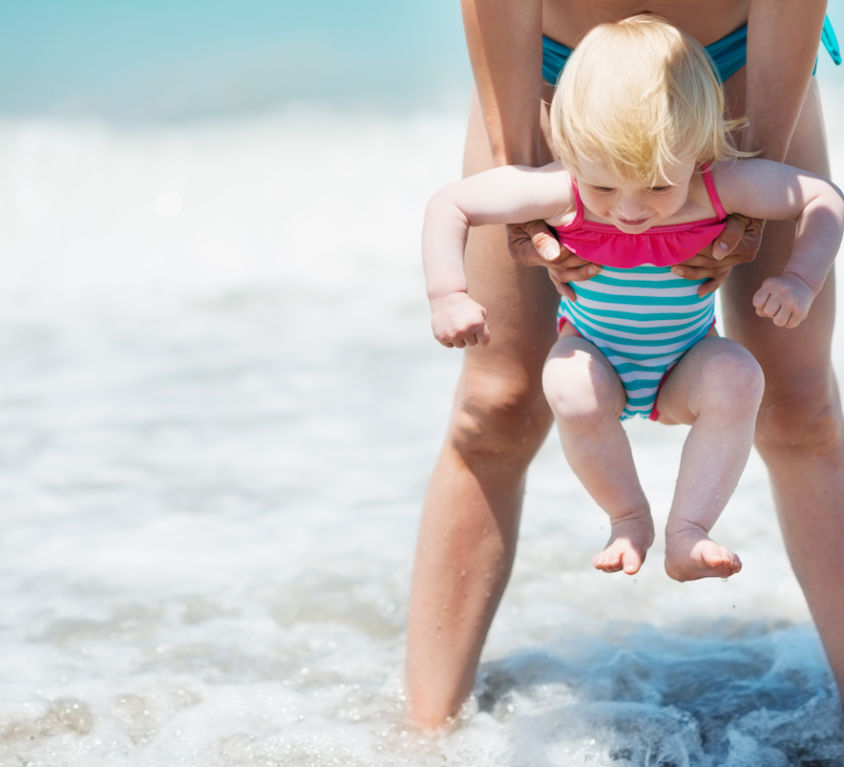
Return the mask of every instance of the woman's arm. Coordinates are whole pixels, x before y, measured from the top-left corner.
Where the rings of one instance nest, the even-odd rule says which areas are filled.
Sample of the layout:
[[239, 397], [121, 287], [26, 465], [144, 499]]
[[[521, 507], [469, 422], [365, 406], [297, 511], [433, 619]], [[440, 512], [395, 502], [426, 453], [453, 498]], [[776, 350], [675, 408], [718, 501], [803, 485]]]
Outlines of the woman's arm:
[[[478, 96], [494, 161], [498, 165], [511, 163], [538, 166], [550, 162], [553, 156], [542, 130], [540, 116], [543, 91], [542, 66], [542, 1], [537, 0], [462, 0], [464, 28]], [[543, 221], [532, 221], [507, 227], [509, 251], [513, 259], [523, 265], [545, 267], [559, 292], [573, 298], [568, 281], [592, 278], [600, 269], [563, 249]]]
[[542, 0], [462, 0], [464, 29], [477, 92], [483, 113], [494, 161], [497, 165], [512, 164], [539, 166], [551, 162], [552, 156], [542, 132], [540, 121], [540, 109], [542, 94]]
[[[818, 50], [826, 5], [825, 0], [749, 0], [747, 59], [745, 68], [744, 113], [750, 124], [737, 138], [740, 148], [749, 151], [760, 151], [760, 156], [782, 161], [785, 156], [804, 102]], [[762, 239], [763, 220], [731, 217], [724, 231], [713, 244], [711, 254], [699, 255], [673, 268], [674, 272], [687, 279], [710, 278], [701, 288], [701, 294], [712, 292], [723, 283], [733, 266], [753, 259]], [[725, 87], [728, 97], [736, 95], [729, 80]]]
[[740, 148], [750, 151], [759, 151], [761, 156], [780, 161], [784, 160], [805, 98], [817, 55], [827, 3], [823, 0], [751, 0], [749, 5], [746, 80], [745, 113], [749, 123], [739, 138]]

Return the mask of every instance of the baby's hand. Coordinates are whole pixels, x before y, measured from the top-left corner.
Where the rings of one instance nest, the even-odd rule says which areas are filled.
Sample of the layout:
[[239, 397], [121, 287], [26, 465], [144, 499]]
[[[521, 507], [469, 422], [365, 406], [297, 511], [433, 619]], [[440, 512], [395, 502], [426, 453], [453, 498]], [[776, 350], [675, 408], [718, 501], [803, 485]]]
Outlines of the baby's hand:
[[779, 277], [766, 279], [753, 298], [753, 304], [759, 317], [770, 317], [776, 326], [788, 328], [794, 328], [806, 318], [814, 298], [814, 291], [802, 278], [792, 273], [785, 273]]
[[432, 314], [431, 325], [436, 338], [443, 346], [461, 348], [478, 344], [486, 345], [489, 341], [490, 335], [486, 320], [487, 311], [464, 292], [455, 292], [430, 301]]

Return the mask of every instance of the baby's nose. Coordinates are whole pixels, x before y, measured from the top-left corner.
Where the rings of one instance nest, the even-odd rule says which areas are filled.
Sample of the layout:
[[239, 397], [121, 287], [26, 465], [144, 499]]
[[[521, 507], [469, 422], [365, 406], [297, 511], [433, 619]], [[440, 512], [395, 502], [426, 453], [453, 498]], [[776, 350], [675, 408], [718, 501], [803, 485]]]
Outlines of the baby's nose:
[[634, 220], [641, 217], [645, 210], [642, 200], [637, 196], [629, 196], [620, 199], [617, 206], [617, 212], [620, 217], [630, 220]]

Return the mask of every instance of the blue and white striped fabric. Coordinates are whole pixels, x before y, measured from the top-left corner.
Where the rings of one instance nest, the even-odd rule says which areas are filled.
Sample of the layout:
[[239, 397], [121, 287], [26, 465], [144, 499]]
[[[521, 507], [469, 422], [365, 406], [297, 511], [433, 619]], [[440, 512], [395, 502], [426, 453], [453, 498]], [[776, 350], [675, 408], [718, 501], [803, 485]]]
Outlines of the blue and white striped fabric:
[[606, 266], [591, 280], [570, 283], [578, 298], [575, 302], [562, 298], [558, 317], [572, 324], [579, 334], [597, 346], [610, 362], [622, 381], [627, 397], [622, 419], [638, 415], [649, 418], [654, 410], [659, 387], [665, 375], [690, 347], [706, 336], [714, 322], [714, 292], [702, 298], [696, 293], [703, 280], [685, 280], [672, 273], [669, 267], [644, 265], [623, 269]]

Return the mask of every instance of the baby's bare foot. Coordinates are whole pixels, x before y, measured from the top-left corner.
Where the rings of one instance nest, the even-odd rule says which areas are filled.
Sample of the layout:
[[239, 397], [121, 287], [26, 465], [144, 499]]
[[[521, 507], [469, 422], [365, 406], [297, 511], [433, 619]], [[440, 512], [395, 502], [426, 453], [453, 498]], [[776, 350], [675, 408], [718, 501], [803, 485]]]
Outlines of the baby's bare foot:
[[712, 577], [726, 578], [740, 571], [742, 567], [739, 557], [727, 548], [711, 540], [703, 529], [693, 528], [675, 532], [666, 532], [666, 547], [665, 568], [668, 575], [678, 581], [686, 581]]
[[605, 572], [615, 572], [622, 571], [630, 575], [637, 573], [641, 567], [646, 555], [647, 550], [653, 542], [654, 536], [653, 523], [649, 511], [643, 510], [613, 522], [610, 537], [604, 550], [594, 557], [593, 562], [594, 567]]

